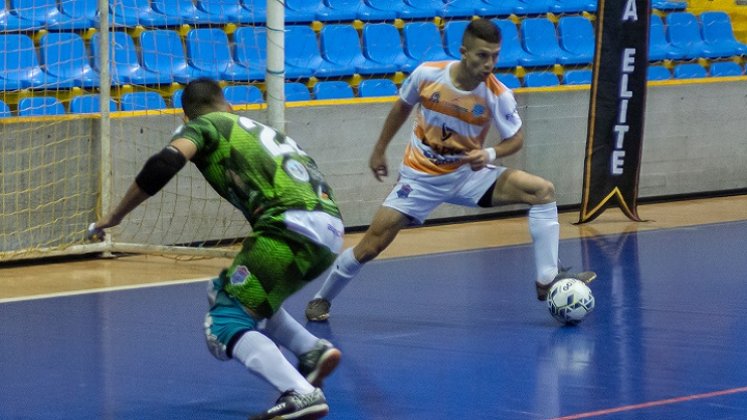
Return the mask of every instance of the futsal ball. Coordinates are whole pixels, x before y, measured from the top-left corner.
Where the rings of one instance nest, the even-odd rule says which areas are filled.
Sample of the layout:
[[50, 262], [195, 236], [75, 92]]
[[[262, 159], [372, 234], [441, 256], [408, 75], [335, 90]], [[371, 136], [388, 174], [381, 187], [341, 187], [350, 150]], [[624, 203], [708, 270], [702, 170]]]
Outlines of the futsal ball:
[[550, 288], [547, 299], [547, 305], [552, 316], [561, 323], [569, 325], [574, 325], [580, 322], [594, 309], [595, 303], [594, 297], [589, 287], [583, 282], [577, 279], [569, 278], [558, 281]]

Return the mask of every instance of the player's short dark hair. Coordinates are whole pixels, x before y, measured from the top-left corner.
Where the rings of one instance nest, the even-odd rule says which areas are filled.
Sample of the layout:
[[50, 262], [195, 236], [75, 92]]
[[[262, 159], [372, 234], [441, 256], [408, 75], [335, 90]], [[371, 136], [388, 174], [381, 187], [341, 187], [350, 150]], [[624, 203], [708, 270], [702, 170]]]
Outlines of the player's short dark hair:
[[182, 107], [185, 114], [189, 119], [194, 119], [202, 115], [222, 109], [221, 106], [225, 101], [222, 89], [217, 81], [207, 78], [199, 78], [189, 82], [182, 92]]
[[478, 38], [490, 43], [500, 44], [501, 40], [501, 34], [499, 28], [490, 20], [482, 18], [478, 18], [470, 22], [466, 28], [463, 36], [462, 45], [466, 45], [470, 38]]

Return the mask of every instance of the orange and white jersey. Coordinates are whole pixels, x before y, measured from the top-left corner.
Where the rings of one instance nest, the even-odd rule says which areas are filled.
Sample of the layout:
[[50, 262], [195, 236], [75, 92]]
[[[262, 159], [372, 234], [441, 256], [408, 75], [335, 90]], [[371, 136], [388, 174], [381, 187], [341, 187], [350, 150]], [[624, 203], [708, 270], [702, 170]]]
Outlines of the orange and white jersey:
[[437, 175], [453, 172], [461, 165], [460, 160], [467, 151], [483, 148], [486, 136], [489, 130], [491, 120], [497, 129], [502, 140], [510, 137], [517, 133], [522, 124], [512, 91], [491, 75], [472, 91], [466, 91], [456, 88], [450, 79], [449, 68], [458, 61], [425, 62], [414, 70], [404, 82], [400, 90], [400, 98], [410, 105], [419, 104], [411, 140], [406, 149], [403, 164], [423, 173]]

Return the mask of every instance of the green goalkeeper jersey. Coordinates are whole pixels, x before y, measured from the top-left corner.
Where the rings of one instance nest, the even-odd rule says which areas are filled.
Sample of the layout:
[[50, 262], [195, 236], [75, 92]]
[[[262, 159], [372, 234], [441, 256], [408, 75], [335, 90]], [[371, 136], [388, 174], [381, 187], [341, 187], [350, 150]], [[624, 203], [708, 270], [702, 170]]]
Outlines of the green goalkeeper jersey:
[[333, 193], [313, 159], [307, 154], [290, 138], [269, 127], [249, 118], [225, 112], [213, 112], [190, 121], [177, 130], [172, 139], [185, 138], [194, 142], [198, 150], [192, 161], [217, 193], [241, 210], [255, 231], [283, 225], [283, 213], [289, 210], [320, 211], [341, 219], [340, 213], [334, 201]]

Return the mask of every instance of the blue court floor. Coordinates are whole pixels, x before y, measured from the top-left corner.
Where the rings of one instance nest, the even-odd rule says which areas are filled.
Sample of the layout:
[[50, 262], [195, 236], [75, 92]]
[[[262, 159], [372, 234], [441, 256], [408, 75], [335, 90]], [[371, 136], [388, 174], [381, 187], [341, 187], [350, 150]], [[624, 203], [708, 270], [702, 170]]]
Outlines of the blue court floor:
[[[335, 302], [330, 323], [307, 325], [312, 332], [333, 341], [344, 353], [339, 369], [324, 383], [331, 410], [329, 419], [359, 420], [522, 419], [579, 418], [628, 419], [747, 419], [747, 330], [742, 318], [747, 315], [747, 221], [561, 241], [562, 263], [596, 270], [600, 277], [591, 285], [598, 307], [577, 327], [561, 327], [534, 296], [532, 251], [530, 245], [373, 261]], [[278, 393], [234, 361], [220, 362], [209, 356], [201, 332], [206, 302], [204, 281], [176, 285], [14, 302], [0, 304], [0, 419], [240, 419], [271, 406]], [[287, 310], [300, 319], [306, 301], [321, 284], [319, 280], [287, 302]]]

